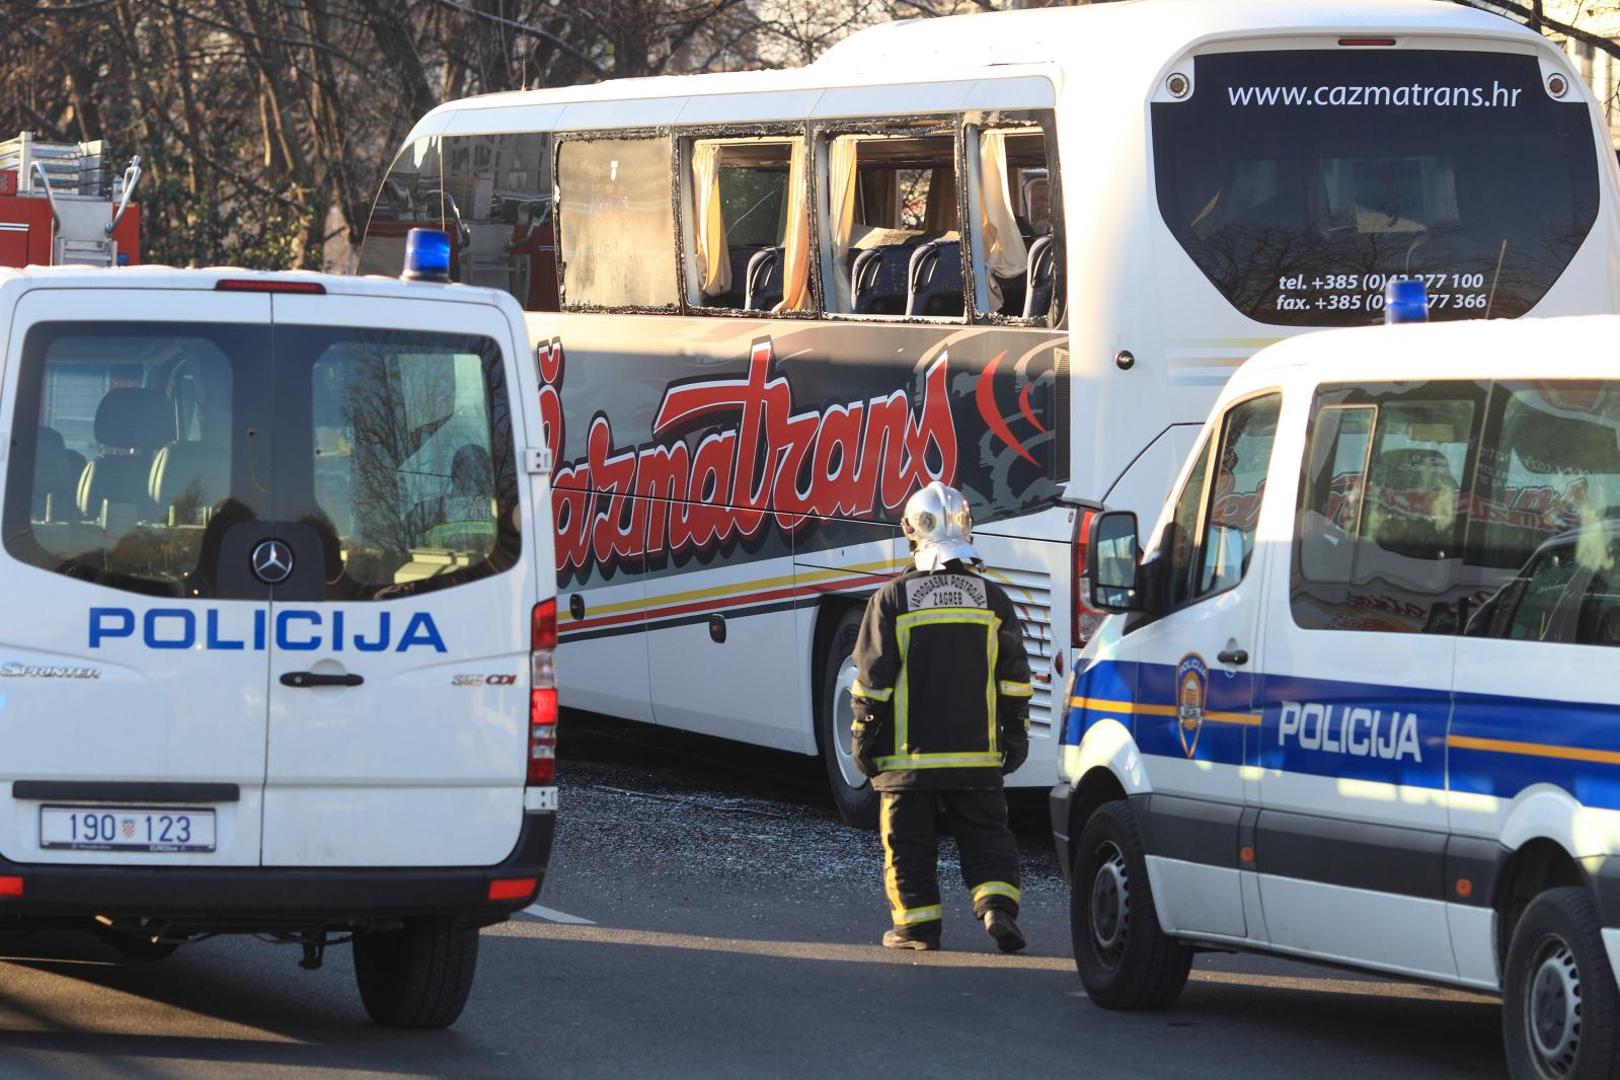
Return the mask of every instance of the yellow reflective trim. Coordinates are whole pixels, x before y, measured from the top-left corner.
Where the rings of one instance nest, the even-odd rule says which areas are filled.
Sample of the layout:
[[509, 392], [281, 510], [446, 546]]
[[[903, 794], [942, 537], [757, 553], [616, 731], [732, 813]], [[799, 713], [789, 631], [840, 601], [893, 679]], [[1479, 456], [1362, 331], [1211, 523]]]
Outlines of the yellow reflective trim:
[[[899, 755], [908, 751], [909, 721], [908, 682], [906, 667], [911, 631], [916, 626], [954, 623], [985, 626], [988, 631], [987, 653], [989, 662], [986, 695], [988, 747], [999, 766], [999, 757], [996, 753], [996, 684], [994, 675], [999, 645], [998, 632], [1001, 621], [992, 610], [975, 608], [943, 607], [902, 614], [896, 620], [897, 641], [901, 656], [901, 666], [897, 682], [898, 691], [895, 708], [895, 749]], [[919, 767], [948, 767], [936, 765]], [[881, 758], [878, 767], [884, 768]]]
[[999, 753], [943, 753], [896, 755], [877, 758], [878, 769], [883, 772], [921, 769], [968, 767], [1000, 767], [1002, 760]]
[[857, 680], [852, 686], [852, 696], [874, 701], [883, 702], [891, 701], [894, 691], [892, 687], [879, 690], [867, 687]]
[[[1091, 698], [1073, 697], [1068, 704], [1073, 708], [1081, 708], [1108, 714], [1171, 717], [1180, 717], [1179, 708], [1172, 705], [1159, 705]], [[1244, 726], [1260, 726], [1261, 718], [1259, 713], [1244, 713], [1209, 710], [1203, 711], [1203, 720], [1208, 723]]]
[[880, 810], [879, 831], [884, 854], [884, 890], [893, 912], [903, 911], [904, 907], [900, 897], [894, 862], [894, 854], [891, 842], [892, 827], [893, 799], [887, 796], [880, 796]]
[[999, 685], [1000, 693], [1005, 696], [1027, 698], [1032, 697], [1033, 693], [1032, 683], [1027, 682], [1001, 681]]
[[910, 909], [895, 908], [892, 913], [893, 925], [900, 926], [911, 925], [924, 922], [942, 920], [942, 906], [937, 904], [918, 908]]
[[971, 899], [974, 903], [987, 896], [1000, 896], [1009, 898], [1016, 903], [1021, 902], [1021, 889], [1006, 882], [996, 881], [980, 883], [971, 890]]

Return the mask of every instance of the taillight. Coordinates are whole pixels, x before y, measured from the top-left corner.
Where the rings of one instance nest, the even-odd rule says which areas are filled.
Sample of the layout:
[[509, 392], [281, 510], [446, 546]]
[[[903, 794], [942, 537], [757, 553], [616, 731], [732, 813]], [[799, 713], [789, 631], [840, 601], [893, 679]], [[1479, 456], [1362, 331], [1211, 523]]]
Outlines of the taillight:
[[556, 602], [553, 598], [534, 606], [531, 621], [531, 667], [529, 732], [526, 783], [531, 786], [554, 784], [556, 775], [556, 753], [558, 709], [554, 662], [554, 653], [557, 641]]
[[1071, 646], [1076, 650], [1083, 648], [1102, 621], [1104, 615], [1086, 606], [1084, 600], [1086, 595], [1084, 579], [1087, 568], [1089, 532], [1090, 523], [1098, 511], [1087, 509], [1076, 512], [1076, 527], [1072, 543], [1073, 557], [1071, 596]]

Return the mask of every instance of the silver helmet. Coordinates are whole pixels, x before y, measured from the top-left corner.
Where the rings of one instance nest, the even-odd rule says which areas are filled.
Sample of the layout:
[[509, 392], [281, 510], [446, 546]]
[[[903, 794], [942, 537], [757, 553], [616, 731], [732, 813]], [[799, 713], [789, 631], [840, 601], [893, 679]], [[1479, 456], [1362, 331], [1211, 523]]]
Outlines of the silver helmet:
[[916, 568], [924, 572], [936, 572], [954, 559], [973, 564], [982, 561], [971, 543], [972, 531], [972, 516], [966, 501], [959, 491], [935, 480], [911, 496], [906, 505], [902, 519], [902, 531], [912, 546]]

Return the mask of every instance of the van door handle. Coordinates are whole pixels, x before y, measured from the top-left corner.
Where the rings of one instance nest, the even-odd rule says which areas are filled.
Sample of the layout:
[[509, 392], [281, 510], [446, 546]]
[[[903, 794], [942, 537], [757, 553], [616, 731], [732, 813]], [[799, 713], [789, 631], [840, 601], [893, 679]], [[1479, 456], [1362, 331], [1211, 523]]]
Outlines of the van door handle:
[[281, 685], [296, 688], [329, 687], [327, 686], [356, 687], [362, 685], [364, 681], [363, 676], [356, 674], [343, 674], [339, 675], [310, 672], [288, 672], [280, 676]]
[[1224, 650], [1217, 654], [1217, 658], [1221, 663], [1233, 666], [1240, 666], [1248, 663], [1249, 657], [1247, 651], [1239, 648]]

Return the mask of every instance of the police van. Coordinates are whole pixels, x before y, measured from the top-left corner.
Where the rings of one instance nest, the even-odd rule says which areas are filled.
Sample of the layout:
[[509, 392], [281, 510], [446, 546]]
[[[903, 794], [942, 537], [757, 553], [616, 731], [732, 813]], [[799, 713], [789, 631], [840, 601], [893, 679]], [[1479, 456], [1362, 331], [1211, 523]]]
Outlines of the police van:
[[[0, 271], [0, 484], [0, 930], [82, 925], [131, 958], [159, 959], [180, 944], [219, 933], [255, 933], [302, 946], [304, 966], [318, 966], [325, 946], [352, 939], [359, 990], [370, 1016], [387, 1026], [442, 1027], [461, 1013], [475, 970], [479, 931], [534, 901], [548, 860], [554, 828], [555, 612], [549, 481], [537, 413], [536, 377], [517, 303], [496, 290], [397, 280], [146, 267]], [[449, 249], [428, 236], [418, 270], [426, 278]]]
[[1134, 516], [1099, 513], [1089, 527], [1087, 595], [1109, 617], [1072, 674], [1052, 811], [1059, 854], [1072, 887], [1073, 955], [1090, 998], [1110, 1009], [1165, 1006], [1177, 998], [1198, 949], [1257, 950], [1501, 994], [1507, 1053], [1515, 1076], [1611, 1076], [1620, 1060], [1615, 964], [1620, 961], [1620, 683], [1614, 672], [1620, 644], [1620, 381], [1612, 358], [1620, 317], [1589, 317], [1329, 331], [1274, 345], [1243, 365], [1223, 391], [1140, 558]]

